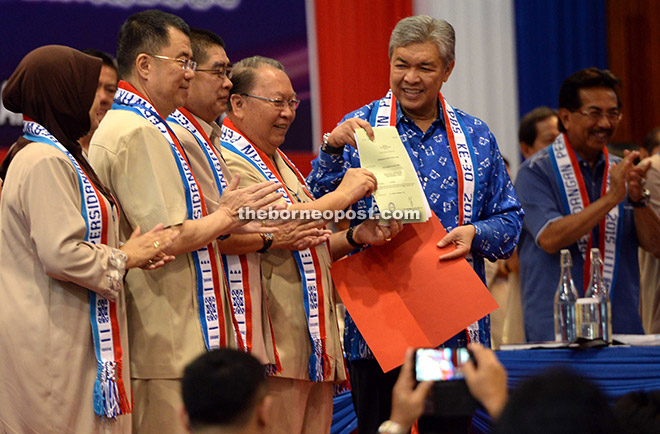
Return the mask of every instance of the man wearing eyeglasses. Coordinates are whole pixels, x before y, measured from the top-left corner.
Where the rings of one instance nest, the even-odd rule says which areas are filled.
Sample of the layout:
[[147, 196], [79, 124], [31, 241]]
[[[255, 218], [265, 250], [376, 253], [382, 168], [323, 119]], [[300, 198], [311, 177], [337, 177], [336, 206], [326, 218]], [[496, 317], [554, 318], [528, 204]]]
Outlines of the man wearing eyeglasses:
[[[223, 39], [216, 34], [207, 30], [192, 28], [190, 36], [193, 58], [198, 64], [189, 90], [189, 94], [184, 107], [177, 110], [168, 118], [168, 122], [180, 140], [203, 191], [209, 211], [217, 209], [222, 190], [233, 177], [222, 156], [220, 143], [221, 129], [216, 120], [226, 112], [230, 93], [232, 68]], [[237, 345], [240, 350], [249, 352], [269, 368], [274, 368], [277, 364], [270, 320], [262, 289], [258, 250], [263, 246], [261, 234], [235, 234], [230, 237], [221, 237], [217, 242], [222, 258], [221, 262], [226, 280], [231, 290], [228, 294], [232, 314], [233, 332], [238, 336]], [[282, 226], [273, 247], [280, 247], [282, 239]], [[303, 239], [308, 233], [302, 233]], [[225, 284], [223, 290], [228, 291]]]
[[520, 241], [520, 274], [525, 332], [528, 341], [554, 341], [553, 299], [560, 273], [559, 250], [570, 249], [573, 261], [573, 277], [580, 296], [584, 294], [589, 278], [588, 249], [598, 247], [604, 260], [603, 277], [609, 289], [612, 309], [612, 332], [616, 334], [644, 334], [639, 313], [639, 284], [638, 245], [657, 254], [660, 241], [660, 218], [648, 205], [648, 192], [643, 187], [643, 179], [649, 167], [633, 166], [639, 152], [627, 152], [623, 160], [610, 154], [606, 147], [618, 126], [622, 113], [617, 90], [620, 80], [609, 71], [590, 68], [576, 72], [567, 78], [561, 86], [559, 97], [560, 134], [552, 145], [536, 153], [521, 166], [516, 181], [516, 189], [525, 209], [524, 226]]
[[140, 229], [148, 229], [160, 223], [178, 230], [178, 236], [167, 253], [178, 257], [167, 266], [154, 271], [138, 270], [127, 273], [126, 281], [132, 396], [135, 404], [133, 414], [133, 431], [148, 433], [182, 432], [177, 413], [181, 406], [180, 383], [184, 366], [203, 351], [221, 346], [235, 346], [230, 310], [222, 284], [222, 270], [216, 254], [218, 237], [239, 230], [262, 231], [261, 223], [243, 226], [246, 222], [237, 218], [238, 207], [258, 208], [275, 200], [277, 196], [265, 198], [278, 187], [262, 183], [252, 189], [236, 190], [236, 183], [230, 184], [212, 207], [205, 196], [206, 174], [191, 166], [179, 141], [164, 119], [187, 101], [196, 64], [192, 57], [188, 26], [181, 18], [155, 9], [134, 14], [121, 26], [118, 38], [118, 61], [120, 80], [112, 109], [106, 115], [91, 140], [90, 160], [101, 179], [121, 205], [120, 235], [124, 240]]
[[[346, 379], [335, 308], [335, 294], [330, 272], [331, 258], [340, 258], [353, 249], [364, 244], [382, 244], [401, 230], [400, 222], [393, 222], [388, 226], [380, 226], [377, 220], [370, 220], [353, 229], [336, 233], [318, 243], [305, 246], [286, 245], [278, 241], [280, 234], [243, 244], [244, 250], [260, 252], [262, 279], [272, 323], [279, 363], [270, 372], [267, 381], [272, 401], [273, 427], [270, 432], [286, 434], [309, 433], [329, 433], [332, 419], [333, 386]], [[315, 201], [308, 190], [303, 177], [279, 148], [283, 144], [288, 128], [294, 120], [299, 102], [283, 66], [277, 60], [256, 56], [240, 61], [234, 66], [229, 111], [222, 127], [223, 154], [230, 169], [241, 176], [241, 185], [247, 186], [269, 179], [279, 179], [288, 211], [318, 210], [343, 210], [365, 195], [370, 195], [376, 188], [375, 176], [364, 169], [350, 169], [335, 191]], [[235, 236], [222, 242], [223, 250], [228, 243], [240, 243]]]

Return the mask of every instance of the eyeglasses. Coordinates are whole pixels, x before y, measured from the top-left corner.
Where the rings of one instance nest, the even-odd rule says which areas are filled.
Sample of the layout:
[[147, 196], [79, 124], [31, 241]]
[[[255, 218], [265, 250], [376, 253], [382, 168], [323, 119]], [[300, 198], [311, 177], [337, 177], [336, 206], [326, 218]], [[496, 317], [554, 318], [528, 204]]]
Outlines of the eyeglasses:
[[149, 54], [150, 53], [144, 53], [157, 59], [164, 60], [169, 60], [174, 61], [180, 64], [182, 70], [186, 71], [189, 70], [195, 71], [198, 63], [190, 59], [184, 58], [174, 58], [166, 56]]
[[297, 109], [300, 103], [298, 99], [293, 98], [287, 101], [280, 98], [275, 98], [277, 99], [263, 97], [249, 94], [243, 92], [241, 95], [270, 102], [277, 108], [281, 110], [288, 106], [293, 112]]
[[207, 72], [218, 77], [221, 80], [225, 78], [231, 79], [232, 75], [232, 68], [228, 66], [228, 67], [221, 68], [215, 69], [197, 69], [194, 71], [199, 72]]
[[578, 113], [582, 115], [587, 117], [591, 122], [596, 123], [600, 121], [602, 117], [606, 117], [611, 124], [618, 123], [622, 117], [622, 113], [618, 110], [613, 110], [606, 112], [600, 110], [592, 109], [590, 110], [586, 110], [578, 111]]

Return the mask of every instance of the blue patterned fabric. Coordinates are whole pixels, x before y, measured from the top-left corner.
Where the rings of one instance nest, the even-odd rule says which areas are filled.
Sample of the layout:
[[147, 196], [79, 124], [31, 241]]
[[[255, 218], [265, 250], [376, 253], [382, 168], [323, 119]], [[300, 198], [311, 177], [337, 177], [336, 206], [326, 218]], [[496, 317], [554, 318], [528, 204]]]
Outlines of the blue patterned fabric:
[[[597, 384], [608, 397], [611, 403], [627, 393], [638, 391], [651, 391], [660, 389], [660, 347], [614, 347], [594, 348], [586, 350], [568, 349], [538, 349], [495, 352], [508, 373], [508, 388], [511, 390], [528, 378], [552, 367], [561, 366], [572, 369], [581, 375]], [[473, 416], [473, 434], [490, 433], [492, 420], [481, 406]]]
[[[530, 341], [543, 341], [554, 340], [553, 302], [560, 275], [560, 253], [548, 254], [537, 245], [538, 236], [548, 224], [565, 216], [566, 212], [564, 208], [558, 182], [546, 147], [535, 154], [521, 166], [516, 179], [516, 188], [526, 210], [519, 248], [521, 293], [526, 339]], [[626, 202], [623, 208], [623, 230], [619, 240], [619, 250], [616, 282], [611, 294], [612, 316], [612, 332], [616, 334], [644, 334], [639, 313], [639, 285], [638, 242], [632, 206]], [[602, 153], [593, 170], [588, 162], [576, 155], [591, 204], [600, 198], [605, 161]], [[572, 276], [579, 294], [583, 294], [583, 274], [584, 260], [577, 247], [577, 242], [567, 247], [571, 253], [573, 263]], [[599, 247], [598, 225], [593, 230], [593, 247]], [[619, 162], [619, 158], [610, 154], [612, 162]]]
[[[499, 151], [495, 138], [484, 122], [459, 110], [455, 111], [467, 129], [466, 134], [470, 137], [474, 150], [478, 184], [475, 189], [473, 222], [476, 232], [471, 251], [474, 258], [474, 269], [485, 283], [484, 258], [494, 260], [510, 256], [518, 240], [522, 225], [523, 212]], [[410, 119], [403, 114], [397, 101], [396, 127], [410, 157], [432, 209], [448, 232], [458, 225], [458, 193], [457, 174], [453, 161], [446, 130], [442, 116], [435, 120], [425, 133]], [[312, 163], [312, 171], [308, 177], [307, 182], [313, 194], [318, 198], [335, 189], [341, 181], [346, 170], [352, 167], [360, 167], [360, 160], [356, 149], [346, 145], [343, 155], [332, 155], [321, 152]], [[349, 316], [346, 321], [345, 348], [349, 360], [374, 357]], [[343, 120], [356, 117], [368, 120], [378, 101], [375, 101], [345, 116]], [[479, 321], [480, 335], [479, 341], [486, 345], [490, 343], [490, 319], [486, 317]], [[458, 335], [446, 342], [445, 346], [463, 346], [467, 345], [465, 332]], [[353, 205], [354, 210], [370, 210], [372, 198], [363, 198]], [[439, 114], [442, 112], [439, 100]]]

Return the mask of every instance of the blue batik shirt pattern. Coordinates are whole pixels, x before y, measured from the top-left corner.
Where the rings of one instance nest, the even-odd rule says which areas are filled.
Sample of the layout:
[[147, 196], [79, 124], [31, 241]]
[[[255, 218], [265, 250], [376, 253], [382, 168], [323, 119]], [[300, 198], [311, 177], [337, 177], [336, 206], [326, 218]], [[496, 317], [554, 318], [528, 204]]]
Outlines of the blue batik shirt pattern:
[[[485, 283], [484, 258], [494, 260], [510, 256], [516, 246], [522, 225], [523, 211], [505, 167], [494, 136], [483, 121], [456, 109], [456, 113], [462, 121], [472, 142], [479, 183], [475, 188], [473, 222], [475, 233], [471, 251], [474, 259], [474, 270]], [[432, 209], [448, 232], [458, 225], [458, 204], [457, 175], [443, 118], [439, 116], [424, 134], [411, 118], [405, 117], [397, 101], [396, 118], [396, 127], [410, 157]], [[306, 181], [316, 198], [336, 189], [347, 169], [360, 166], [360, 160], [356, 149], [346, 145], [342, 155], [333, 155], [320, 152], [318, 157], [312, 161], [312, 171]], [[374, 357], [351, 319], [347, 314], [344, 341], [347, 357], [351, 360]], [[369, 121], [372, 110], [377, 109], [378, 100], [346, 115], [342, 120], [358, 118]], [[479, 321], [480, 336], [478, 340], [488, 347], [490, 343], [490, 323], [488, 315]], [[461, 332], [443, 345], [448, 346], [463, 346], [467, 344], [465, 333]], [[372, 198], [361, 198], [352, 209], [370, 211]], [[438, 113], [442, 113], [440, 101]]]

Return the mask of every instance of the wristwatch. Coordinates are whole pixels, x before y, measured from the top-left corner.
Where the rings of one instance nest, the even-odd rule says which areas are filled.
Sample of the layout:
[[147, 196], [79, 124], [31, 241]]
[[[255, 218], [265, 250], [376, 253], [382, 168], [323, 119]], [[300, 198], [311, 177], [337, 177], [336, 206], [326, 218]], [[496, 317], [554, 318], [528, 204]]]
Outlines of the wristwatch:
[[632, 201], [629, 197], [629, 201], [631, 205], [635, 208], [641, 208], [645, 207], [649, 204], [651, 195], [649, 190], [645, 188], [642, 191], [642, 196], [640, 200], [638, 201]]
[[263, 247], [256, 252], [260, 253], [266, 253], [269, 249], [273, 243], [274, 237], [273, 233], [261, 233], [258, 235], [260, 235], [263, 241]]
[[338, 155], [343, 154], [344, 148], [344, 144], [340, 147], [334, 147], [329, 144], [328, 139], [331, 133], [325, 133], [323, 136], [323, 140], [321, 146], [321, 151], [328, 154], [334, 155]]
[[407, 430], [400, 424], [391, 420], [387, 420], [380, 425], [377, 432], [380, 434], [407, 434]]
[[353, 237], [353, 235], [355, 227], [351, 227], [347, 230], [346, 234], [346, 238], [349, 244], [355, 248], [363, 248], [367, 247], [367, 244], [361, 244], [355, 241]]

